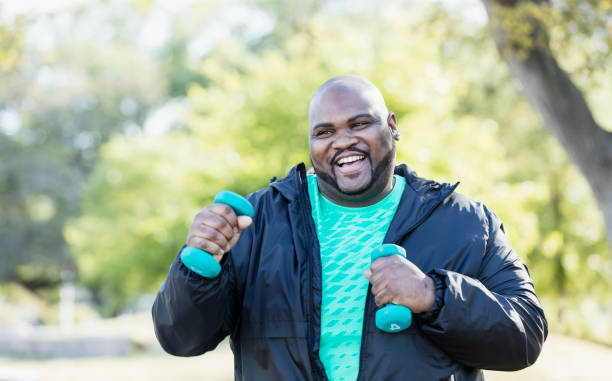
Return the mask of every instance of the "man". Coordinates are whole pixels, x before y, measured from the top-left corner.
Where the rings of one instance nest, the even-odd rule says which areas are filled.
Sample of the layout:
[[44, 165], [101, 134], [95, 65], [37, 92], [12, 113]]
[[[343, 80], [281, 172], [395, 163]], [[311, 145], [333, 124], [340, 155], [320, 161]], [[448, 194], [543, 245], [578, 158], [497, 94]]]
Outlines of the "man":
[[[324, 83], [312, 98], [309, 111], [309, 142], [313, 174], [300, 163], [284, 178], [248, 196], [255, 209], [254, 219], [237, 215], [225, 204], [208, 205], [196, 216], [185, 243], [213, 254], [223, 267], [217, 278], [204, 278], [186, 268], [177, 255], [152, 309], [157, 337], [167, 353], [191, 357], [213, 349], [230, 334], [237, 379], [270, 380], [482, 380], [481, 369], [516, 370], [531, 365], [538, 356], [547, 334], [547, 324], [527, 271], [507, 241], [500, 220], [483, 205], [454, 192], [455, 187], [420, 178], [405, 165], [395, 166], [395, 141], [400, 139], [395, 115], [388, 111], [379, 90], [365, 78], [339, 75]], [[407, 306], [415, 314], [412, 325], [400, 333], [386, 333], [376, 327], [374, 318], [377, 308], [389, 303]], [[381, 258], [370, 264], [370, 251], [384, 243], [394, 243], [406, 249], [407, 259], [397, 255]]]

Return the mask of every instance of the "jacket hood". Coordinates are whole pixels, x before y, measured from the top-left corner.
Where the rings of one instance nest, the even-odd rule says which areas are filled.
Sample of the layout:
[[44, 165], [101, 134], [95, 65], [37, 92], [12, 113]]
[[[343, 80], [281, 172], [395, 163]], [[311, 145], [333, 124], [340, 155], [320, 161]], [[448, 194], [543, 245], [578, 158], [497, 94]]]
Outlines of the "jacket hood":
[[302, 183], [300, 182], [302, 172], [305, 180], [306, 172], [306, 168], [304, 163], [299, 163], [293, 167], [287, 174], [286, 176], [278, 180], [272, 179], [271, 187], [276, 190], [282, 195], [290, 202], [297, 198], [300, 190], [299, 185]]
[[449, 198], [459, 184], [459, 182], [452, 185], [448, 183], [439, 183], [435, 181], [419, 177], [413, 169], [409, 168], [405, 163], [395, 167], [394, 173], [405, 178], [406, 182], [406, 186], [396, 213], [388, 230], [388, 235], [385, 239], [385, 243], [394, 243], [399, 241], [417, 227], [429, 217], [436, 207]]
[[[443, 201], [451, 195], [460, 182], [453, 185], [446, 183], [441, 183], [419, 177], [416, 172], [405, 164], [402, 164], [395, 167], [394, 173], [405, 178], [407, 187], [406, 185], [398, 210], [402, 213], [397, 213], [393, 219], [392, 224], [398, 223], [405, 228], [396, 231], [409, 231], [416, 227], [421, 222]], [[272, 183], [271, 187], [278, 192], [290, 202], [297, 198], [302, 189], [306, 189], [307, 185], [306, 178], [306, 168], [304, 163], [299, 163], [291, 169], [285, 177]], [[387, 237], [386, 241], [395, 241], [402, 237]], [[389, 231], [394, 231], [390, 227]]]

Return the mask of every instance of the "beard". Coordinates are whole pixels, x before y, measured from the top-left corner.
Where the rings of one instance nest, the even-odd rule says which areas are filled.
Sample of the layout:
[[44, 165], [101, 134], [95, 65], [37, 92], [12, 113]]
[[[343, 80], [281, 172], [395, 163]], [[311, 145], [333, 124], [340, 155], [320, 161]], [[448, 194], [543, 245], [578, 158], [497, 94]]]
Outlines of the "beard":
[[393, 142], [392, 148], [375, 167], [372, 164], [371, 159], [368, 153], [362, 150], [355, 148], [350, 148], [346, 150], [338, 152], [334, 157], [332, 163], [334, 162], [337, 156], [346, 151], [358, 152], [366, 155], [366, 160], [370, 160], [370, 166], [371, 170], [370, 177], [370, 181], [364, 186], [356, 190], [348, 191], [341, 188], [340, 187], [337, 181], [335, 170], [335, 166], [332, 164], [331, 168], [332, 168], [331, 174], [325, 172], [316, 167], [311, 159], [311, 164], [317, 177], [321, 180], [335, 188], [340, 193], [350, 196], [358, 195], [365, 192], [370, 189], [379, 178], [389, 171], [393, 172], [392, 164], [396, 151], [395, 142]]

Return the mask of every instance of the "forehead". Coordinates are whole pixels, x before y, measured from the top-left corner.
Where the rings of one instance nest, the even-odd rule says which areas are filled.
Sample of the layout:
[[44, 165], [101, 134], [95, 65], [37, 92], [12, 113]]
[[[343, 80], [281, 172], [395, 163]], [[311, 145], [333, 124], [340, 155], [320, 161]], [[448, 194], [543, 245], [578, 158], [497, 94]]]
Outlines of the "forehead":
[[375, 92], [368, 89], [358, 89], [341, 86], [333, 86], [316, 95], [311, 103], [309, 115], [309, 123], [311, 127], [320, 123], [338, 123], [345, 122], [347, 119], [359, 114], [368, 114], [377, 116], [381, 114], [382, 108]]

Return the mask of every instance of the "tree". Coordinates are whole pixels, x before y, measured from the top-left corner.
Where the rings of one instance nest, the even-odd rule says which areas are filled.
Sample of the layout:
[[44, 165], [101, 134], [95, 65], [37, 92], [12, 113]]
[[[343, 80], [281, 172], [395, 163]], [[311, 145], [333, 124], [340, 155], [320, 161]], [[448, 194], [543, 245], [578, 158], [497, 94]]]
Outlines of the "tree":
[[[567, 72], [562, 69], [551, 48], [550, 37], [546, 21], [555, 15], [555, 11], [547, 0], [483, 0], [490, 19], [492, 36], [501, 55], [505, 59], [523, 94], [532, 106], [540, 115], [546, 127], [556, 137], [587, 180], [603, 214], [612, 256], [612, 132], [604, 129], [596, 121], [581, 90], [576, 86]], [[593, 14], [609, 12], [612, 7], [612, 1], [582, 1], [581, 7], [588, 8]], [[567, 5], [575, 14], [580, 11], [577, 1], [568, 1]]]
[[[511, 81], [511, 77], [485, 28], [439, 6], [396, 1], [382, 2], [351, 1], [351, 7], [338, 8], [337, 2], [298, 2], [305, 13], [294, 12], [295, 2], [284, 0], [250, 2], [232, 2], [243, 10], [235, 13], [224, 5], [198, 12], [191, 7], [174, 19], [171, 36], [149, 64], [162, 70], [146, 74], [136, 59], [117, 59], [115, 44], [91, 44], [109, 52], [93, 72], [102, 73], [126, 60], [128, 68], [113, 75], [128, 84], [142, 76], [156, 86], [169, 83], [161, 97], [177, 97], [191, 109], [185, 124], [153, 134], [139, 128], [119, 129], [95, 147], [95, 157], [75, 189], [80, 208], [61, 230], [75, 261], [79, 283], [92, 291], [106, 314], [115, 314], [144, 292], [154, 292], [167, 273], [168, 265], [184, 242], [192, 217], [222, 188], [245, 194], [267, 185], [272, 176], [282, 177], [295, 162], [308, 161], [307, 132], [307, 104], [314, 88], [334, 74], [353, 73], [366, 76], [381, 88], [390, 109], [398, 115], [402, 138], [398, 144], [399, 161], [407, 163], [422, 176], [448, 182], [462, 181], [458, 191], [487, 204], [501, 217], [515, 249], [528, 264], [548, 313], [574, 334], [589, 333], [596, 313], [576, 319], [586, 301], [605, 309], [612, 281], [603, 228], [588, 186], [553, 137], [547, 133]], [[134, 36], [140, 28], [140, 17], [120, 9], [121, 21], [115, 36]], [[141, 121], [118, 114], [121, 96], [99, 94], [113, 120], [138, 125]], [[228, 36], [194, 50], [206, 37], [211, 24], [227, 28]], [[130, 57], [150, 57], [150, 48], [129, 42]], [[171, 7], [159, 1], [142, 12], [167, 15]], [[603, 92], [593, 110], [607, 111], [612, 92]], [[259, 35], [248, 28], [257, 19], [271, 22]], [[45, 213], [45, 199], [36, 197], [29, 208]], [[52, 151], [53, 140], [47, 140], [49, 157], [69, 157], [61, 150]], [[22, 154], [8, 165], [17, 172], [28, 155]], [[602, 73], [607, 63], [603, 53], [592, 73]], [[20, 148], [13, 138], [0, 140], [13, 150]], [[70, 121], [81, 114], [68, 110], [61, 120]], [[72, 161], [58, 161], [71, 174]], [[100, 13], [114, 12], [109, 2]], [[582, 83], [590, 93], [598, 86]], [[51, 127], [59, 123], [41, 122], [37, 124]], [[602, 340], [612, 341], [611, 335], [601, 334]], [[95, 88], [110, 86], [102, 80]], [[585, 50], [579, 57], [594, 57]]]
[[[96, 39], [104, 36], [87, 36], [88, 31], [96, 30], [95, 23], [106, 24], [107, 30], [112, 23], [99, 16], [95, 8], [87, 12], [33, 14], [19, 18], [11, 25], [0, 28], [0, 78], [3, 84], [0, 93], [0, 201], [3, 206], [0, 221], [0, 256], [4, 259], [0, 271], [0, 281], [18, 281], [34, 289], [56, 284], [60, 281], [60, 272], [74, 273], [76, 269], [63, 233], [66, 220], [80, 213], [81, 189], [97, 159], [98, 148], [114, 134], [139, 129], [149, 110], [159, 103], [164, 88], [155, 59], [147, 51], [132, 49], [128, 41], [118, 39], [102, 42]], [[32, 38], [37, 29], [46, 32], [48, 39]]]
[[[459, 191], [487, 204], [501, 216], [515, 248], [531, 267], [541, 295], [573, 298], [599, 286], [596, 296], [608, 289], [603, 232], [600, 221], [591, 217], [598, 212], [585, 185], [552, 137], [540, 128], [537, 118], [515, 89], [485, 30], [464, 21], [455, 22], [447, 13], [434, 12], [428, 22], [429, 7], [414, 7], [382, 16], [374, 9], [340, 17], [320, 11], [291, 34], [264, 38], [267, 43], [251, 45], [238, 36], [221, 41], [203, 59], [198, 70], [206, 83], [189, 85], [188, 96], [193, 110], [184, 129], [164, 136], [129, 139], [116, 138], [107, 143], [85, 191], [83, 214], [70, 225], [69, 241], [76, 256], [83, 282], [91, 288], [101, 290], [112, 304], [108, 313], [119, 310], [124, 302], [144, 291], [154, 291], [165, 275], [168, 264], [180, 248], [193, 215], [211, 200], [218, 189], [231, 189], [244, 194], [267, 185], [269, 177], [282, 177], [290, 166], [302, 160], [308, 163], [307, 132], [307, 103], [315, 88], [332, 75], [349, 72], [365, 75], [381, 87], [390, 108], [398, 115], [402, 138], [398, 144], [399, 161], [407, 163], [423, 176], [449, 182], [462, 181]], [[552, 159], [538, 162], [538, 158], [544, 153]], [[473, 57], [479, 57], [479, 65], [473, 65]], [[601, 263], [597, 270], [589, 266]]]

